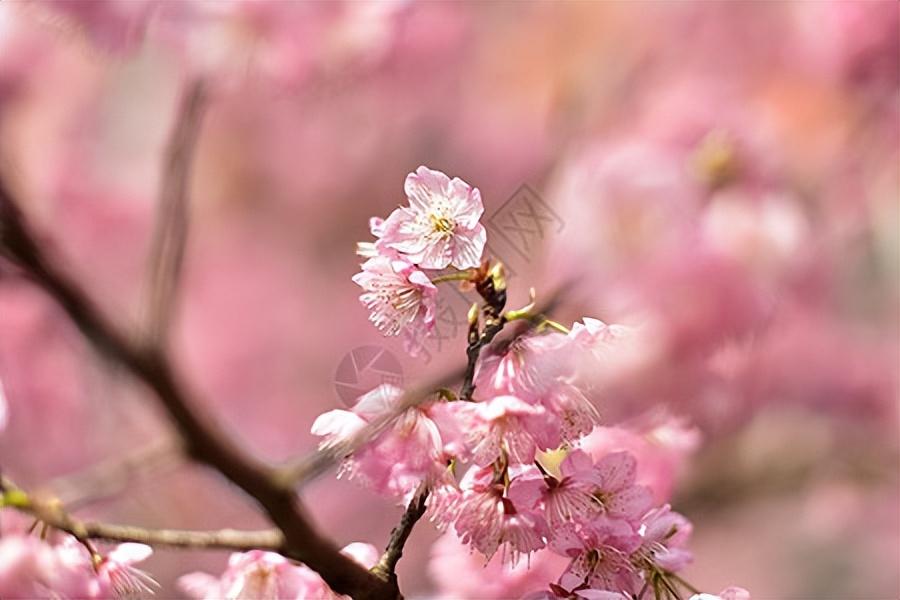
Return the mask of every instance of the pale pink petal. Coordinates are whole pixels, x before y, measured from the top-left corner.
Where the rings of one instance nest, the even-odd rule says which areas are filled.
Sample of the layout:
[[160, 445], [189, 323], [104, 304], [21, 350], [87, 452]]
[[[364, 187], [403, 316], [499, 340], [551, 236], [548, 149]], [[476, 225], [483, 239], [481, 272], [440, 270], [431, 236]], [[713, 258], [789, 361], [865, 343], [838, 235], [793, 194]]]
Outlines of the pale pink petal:
[[477, 268], [480, 264], [486, 240], [486, 230], [483, 225], [477, 224], [471, 229], [458, 230], [452, 239], [452, 248], [451, 252], [452, 258], [451, 265], [459, 269]]

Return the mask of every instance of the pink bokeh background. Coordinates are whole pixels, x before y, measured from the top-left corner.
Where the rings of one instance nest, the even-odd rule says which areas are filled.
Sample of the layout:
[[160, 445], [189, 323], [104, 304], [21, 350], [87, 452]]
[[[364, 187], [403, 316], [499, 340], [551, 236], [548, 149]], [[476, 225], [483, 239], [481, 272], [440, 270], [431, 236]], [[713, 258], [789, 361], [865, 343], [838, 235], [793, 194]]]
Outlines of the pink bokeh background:
[[[190, 192], [190, 233], [171, 341], [175, 362], [206, 411], [257, 454], [275, 462], [315, 449], [309, 426], [319, 413], [341, 405], [333, 374], [346, 353], [372, 343], [399, 357], [407, 384], [463, 362], [463, 302], [446, 290], [446, 339], [431, 343], [428, 358], [408, 358], [399, 342], [382, 339], [357, 301], [355, 241], [368, 239], [368, 217], [387, 214], [403, 200], [403, 177], [422, 163], [480, 187], [489, 221], [488, 245], [510, 266], [510, 306], [524, 305], [532, 285], [545, 297], [565, 282], [576, 281], [558, 315], [561, 322], [589, 316], [639, 327], [641, 339], [597, 377], [594, 399], [608, 425], [626, 424], [631, 434], [604, 438], [608, 449], [630, 448], [645, 459], [646, 475], [672, 489], [674, 507], [693, 520], [695, 561], [687, 577], [705, 590], [738, 583], [759, 600], [806, 599], [888, 600], [900, 594], [900, 518], [898, 484], [898, 233], [900, 226], [900, 5], [894, 2], [564, 3], [525, 2], [439, 3], [172, 2], [99, 0], [0, 4], [0, 167], [50, 251], [120, 326], [136, 331], [146, 314], [147, 266], [165, 144], [187, 82], [202, 76], [209, 85], [210, 103], [201, 129]], [[170, 427], [131, 379], [96, 356], [51, 300], [5, 268], [0, 279], [0, 373], [9, 421], [0, 433], [0, 467], [21, 485], [34, 489], [167, 438]], [[80, 515], [158, 527], [256, 527], [266, 525], [244, 496], [207, 470], [172, 459], [131, 476], [108, 495], [82, 489]], [[382, 546], [401, 512], [388, 501], [329, 473], [303, 490], [316, 522], [341, 545], [358, 540]], [[415, 530], [398, 572], [407, 598], [441, 592], [440, 568], [471, 570], [457, 558], [429, 562], [437, 532], [426, 523]], [[171, 598], [177, 575], [200, 569], [221, 572], [226, 553], [159, 550], [146, 565]], [[523, 183], [558, 220], [527, 239], [501, 237], [503, 211], [521, 205]], [[484, 597], [503, 596], [485, 583]]]

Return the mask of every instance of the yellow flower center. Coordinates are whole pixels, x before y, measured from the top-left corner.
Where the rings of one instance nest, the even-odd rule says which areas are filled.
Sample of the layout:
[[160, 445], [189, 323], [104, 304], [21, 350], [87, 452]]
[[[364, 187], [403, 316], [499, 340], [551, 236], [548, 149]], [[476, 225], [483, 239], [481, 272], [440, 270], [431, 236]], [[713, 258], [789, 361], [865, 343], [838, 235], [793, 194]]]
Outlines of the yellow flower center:
[[449, 218], [432, 213], [429, 217], [434, 231], [440, 233], [451, 233], [455, 226], [454, 222]]

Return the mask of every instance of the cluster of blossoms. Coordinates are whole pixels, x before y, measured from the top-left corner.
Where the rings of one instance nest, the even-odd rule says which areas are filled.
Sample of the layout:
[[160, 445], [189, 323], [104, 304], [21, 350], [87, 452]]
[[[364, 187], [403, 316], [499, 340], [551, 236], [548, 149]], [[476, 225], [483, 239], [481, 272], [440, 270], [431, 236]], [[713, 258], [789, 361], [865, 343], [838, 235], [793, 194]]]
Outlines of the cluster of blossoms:
[[479, 222], [483, 209], [480, 192], [458, 178], [451, 179], [443, 173], [422, 166], [407, 177], [404, 187], [410, 206], [397, 208], [387, 219], [372, 218], [370, 228], [377, 241], [358, 244], [358, 253], [368, 259], [353, 280], [365, 290], [360, 300], [370, 311], [370, 321], [386, 335], [404, 334], [407, 349], [415, 354], [424, 339], [434, 331], [437, 290], [425, 271], [448, 268], [467, 269], [479, 266], [486, 239], [486, 230]]
[[[558, 579], [528, 597], [618, 599], [641, 598], [678, 598], [680, 589], [697, 592], [677, 575], [692, 559], [686, 547], [692, 524], [666, 504], [656, 504], [652, 489], [637, 483], [637, 460], [629, 452], [608, 452], [596, 459], [578, 446], [599, 424], [598, 414], [579, 385], [579, 373], [599, 366], [629, 330], [586, 317], [570, 329], [532, 312], [534, 307], [501, 313], [505, 299], [502, 271], [483, 262], [484, 230], [476, 221], [483, 210], [478, 192], [459, 180], [420, 166], [405, 182], [411, 208], [398, 208], [387, 220], [371, 222], [376, 243], [360, 245], [360, 253], [369, 258], [354, 280], [364, 288], [361, 301], [369, 309], [372, 322], [388, 335], [404, 332], [416, 341], [432, 327], [436, 288], [421, 269], [469, 269], [458, 278], [475, 287], [485, 300], [485, 331], [480, 331], [477, 311], [470, 314], [469, 347], [476, 349], [470, 383], [459, 395], [444, 389], [429, 401], [403, 411], [404, 391], [385, 384], [362, 396], [351, 410], [332, 410], [318, 417], [311, 430], [328, 446], [346, 440], [387, 415], [400, 414], [393, 424], [345, 461], [341, 472], [386, 495], [407, 504], [426, 493], [429, 518], [489, 561], [496, 555], [512, 567], [540, 550], [555, 553], [569, 561]], [[505, 340], [484, 340], [488, 324], [501, 327], [518, 319], [531, 324]], [[749, 598], [745, 591], [732, 587], [721, 598]]]
[[120, 544], [103, 556], [83, 545], [70, 535], [59, 543], [52, 544], [33, 535], [20, 532], [5, 534], [0, 541], [0, 598], [83, 598], [88, 599], [141, 597], [152, 593], [158, 586], [155, 580], [134, 565], [145, 560], [152, 554], [152, 549], [145, 544], [128, 543]]

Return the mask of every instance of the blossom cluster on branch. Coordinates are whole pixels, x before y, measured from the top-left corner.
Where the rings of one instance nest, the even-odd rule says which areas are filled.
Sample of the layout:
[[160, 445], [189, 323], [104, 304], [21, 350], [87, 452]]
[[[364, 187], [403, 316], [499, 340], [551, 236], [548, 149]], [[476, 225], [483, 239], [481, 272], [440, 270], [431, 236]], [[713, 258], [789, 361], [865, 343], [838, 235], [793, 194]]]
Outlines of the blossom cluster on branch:
[[[485, 228], [476, 222], [483, 209], [479, 192], [458, 179], [422, 166], [405, 181], [410, 206], [398, 208], [387, 220], [373, 219], [370, 226], [376, 242], [360, 244], [359, 253], [367, 258], [355, 280], [363, 289], [360, 302], [370, 311], [370, 320], [387, 335], [405, 334], [413, 352], [434, 325], [436, 283], [461, 280], [463, 289], [476, 290], [483, 297], [484, 330], [480, 326], [477, 304], [469, 314], [471, 380], [460, 394], [439, 389], [430, 400], [406, 411], [373, 441], [344, 461], [341, 473], [405, 505], [420, 495], [428, 495], [426, 515], [437, 525], [489, 561], [497, 554], [512, 567], [544, 548], [570, 560], [567, 567], [549, 587], [528, 597], [595, 598], [678, 598], [682, 592], [698, 592], [677, 575], [692, 558], [686, 545], [692, 525], [668, 505], [655, 503], [653, 489], [636, 483], [638, 462], [630, 452], [608, 452], [596, 459], [578, 446], [600, 423], [599, 413], [584, 394], [579, 373], [600, 368], [602, 362], [628, 334], [627, 328], [588, 317], [568, 328], [535, 311], [533, 304], [520, 310], [504, 312], [505, 283], [502, 266], [484, 258]], [[378, 419], [399, 409], [404, 391], [385, 383], [361, 397], [351, 410], [332, 410], [318, 417], [311, 429], [327, 446], [349, 439]], [[521, 320], [529, 325], [511, 337], [490, 341], [483, 338], [488, 329]], [[456, 272], [428, 278], [426, 269], [456, 268]], [[723, 594], [722, 598], [744, 598], [748, 595], [736, 588]]]

